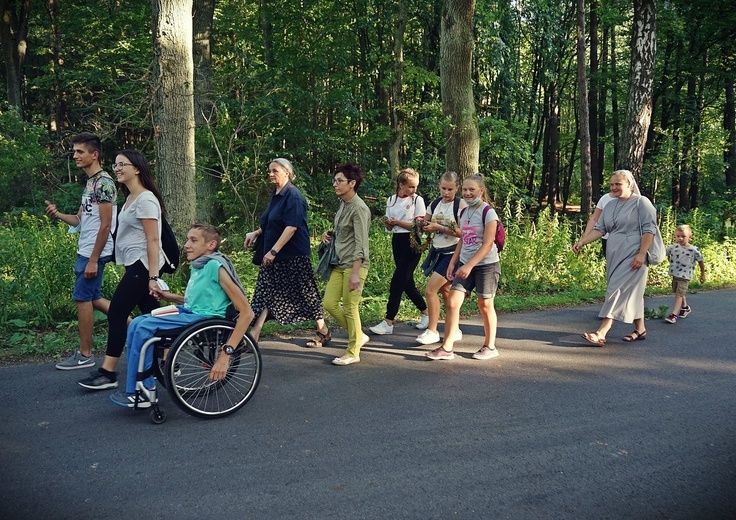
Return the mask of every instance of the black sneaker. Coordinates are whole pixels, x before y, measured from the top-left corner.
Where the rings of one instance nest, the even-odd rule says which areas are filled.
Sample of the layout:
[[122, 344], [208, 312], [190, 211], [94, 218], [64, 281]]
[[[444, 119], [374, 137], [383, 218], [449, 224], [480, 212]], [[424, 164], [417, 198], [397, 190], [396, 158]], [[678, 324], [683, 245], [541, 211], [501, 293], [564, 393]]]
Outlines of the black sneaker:
[[89, 377], [79, 381], [78, 384], [83, 387], [92, 390], [100, 390], [116, 388], [118, 387], [117, 374], [116, 372], [111, 372], [100, 368], [96, 371], [91, 372]]

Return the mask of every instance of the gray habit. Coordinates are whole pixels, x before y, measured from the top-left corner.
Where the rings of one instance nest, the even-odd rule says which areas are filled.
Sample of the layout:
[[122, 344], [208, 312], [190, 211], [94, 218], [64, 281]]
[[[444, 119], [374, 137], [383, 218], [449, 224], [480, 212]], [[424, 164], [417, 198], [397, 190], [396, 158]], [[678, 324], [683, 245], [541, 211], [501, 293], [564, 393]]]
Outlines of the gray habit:
[[645, 263], [640, 269], [632, 269], [631, 262], [640, 250], [642, 234], [649, 233], [654, 235], [656, 227], [656, 211], [650, 201], [645, 197], [633, 194], [627, 200], [615, 198], [606, 205], [594, 229], [604, 234], [609, 233], [606, 249], [607, 273], [607, 290], [605, 302], [599, 314], [600, 318], [610, 318], [630, 324], [636, 319], [644, 317], [644, 296], [648, 274], [648, 267]]

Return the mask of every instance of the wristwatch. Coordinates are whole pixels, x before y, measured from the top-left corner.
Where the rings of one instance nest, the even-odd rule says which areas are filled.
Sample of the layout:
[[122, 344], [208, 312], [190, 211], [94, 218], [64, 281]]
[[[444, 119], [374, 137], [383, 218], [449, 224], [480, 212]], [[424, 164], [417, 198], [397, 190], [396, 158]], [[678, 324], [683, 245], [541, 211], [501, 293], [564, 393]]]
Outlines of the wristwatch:
[[232, 355], [235, 351], [236, 347], [234, 347], [226, 344], [222, 346], [222, 350], [224, 353], [228, 355]]
[[275, 257], [278, 253], [275, 249], [272, 249], [268, 252]]

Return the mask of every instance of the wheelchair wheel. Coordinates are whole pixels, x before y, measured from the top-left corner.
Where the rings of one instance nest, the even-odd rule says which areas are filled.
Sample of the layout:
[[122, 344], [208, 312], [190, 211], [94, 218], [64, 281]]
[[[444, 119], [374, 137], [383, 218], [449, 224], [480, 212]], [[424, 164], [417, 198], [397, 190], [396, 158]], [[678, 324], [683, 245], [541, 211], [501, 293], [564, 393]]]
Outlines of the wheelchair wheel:
[[182, 410], [191, 415], [206, 418], [222, 417], [231, 414], [246, 404], [256, 390], [260, 380], [262, 362], [258, 346], [248, 333], [244, 336], [233, 355], [225, 378], [214, 382], [208, 380], [211, 368], [217, 358], [220, 347], [227, 341], [234, 327], [234, 322], [222, 319], [208, 319], [193, 324], [183, 331], [172, 345], [166, 358], [164, 373], [167, 390], [174, 401]]

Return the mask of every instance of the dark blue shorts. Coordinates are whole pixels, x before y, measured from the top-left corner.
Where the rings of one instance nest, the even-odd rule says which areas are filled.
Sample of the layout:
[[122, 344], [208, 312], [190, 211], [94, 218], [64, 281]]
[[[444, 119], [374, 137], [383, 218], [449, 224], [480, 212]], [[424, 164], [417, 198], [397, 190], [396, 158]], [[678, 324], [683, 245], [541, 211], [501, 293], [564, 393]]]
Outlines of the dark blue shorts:
[[90, 259], [77, 254], [74, 268], [74, 272], [76, 277], [72, 297], [74, 301], [86, 302], [97, 300], [102, 298], [101, 288], [103, 280], [104, 268], [106, 264], [111, 260], [111, 256], [107, 256], [99, 258], [97, 263], [98, 265], [97, 276], [93, 278], [88, 279], [84, 277], [84, 271]]

